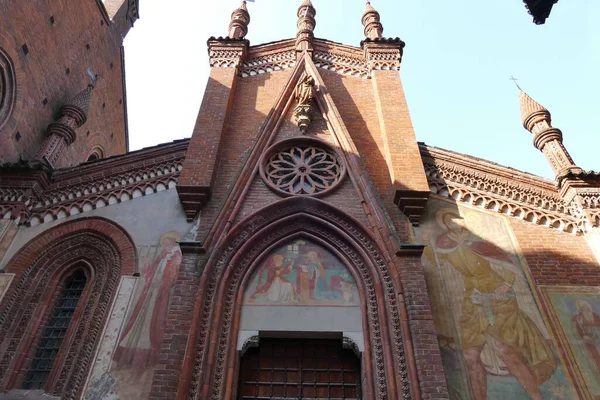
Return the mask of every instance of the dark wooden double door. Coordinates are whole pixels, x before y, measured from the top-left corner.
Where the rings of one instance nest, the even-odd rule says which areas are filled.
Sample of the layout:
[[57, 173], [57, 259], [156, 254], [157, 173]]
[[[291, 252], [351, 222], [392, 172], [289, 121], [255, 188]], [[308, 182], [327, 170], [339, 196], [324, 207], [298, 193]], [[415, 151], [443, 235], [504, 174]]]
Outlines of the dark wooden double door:
[[350, 350], [342, 348], [341, 340], [301, 339], [279, 339], [261, 338], [259, 347], [249, 349], [241, 360], [239, 379], [238, 399], [276, 399], [280, 400], [297, 399], [309, 400], [334, 399], [361, 399], [361, 384], [360, 359]]

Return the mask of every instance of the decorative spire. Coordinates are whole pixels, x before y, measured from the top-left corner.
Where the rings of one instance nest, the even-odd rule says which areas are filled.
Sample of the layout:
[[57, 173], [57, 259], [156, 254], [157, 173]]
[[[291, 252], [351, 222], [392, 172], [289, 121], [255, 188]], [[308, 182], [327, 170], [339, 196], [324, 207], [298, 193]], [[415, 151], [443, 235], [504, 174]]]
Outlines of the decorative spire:
[[314, 38], [314, 31], [316, 24], [315, 15], [316, 17], [316, 11], [310, 0], [304, 0], [298, 9], [297, 13], [298, 19], [297, 25], [298, 31], [296, 37], [296, 50], [300, 53], [305, 50], [312, 50], [312, 41]]
[[239, 8], [234, 11], [231, 16], [231, 21], [229, 25], [229, 37], [233, 39], [240, 40], [244, 38], [248, 32], [248, 26], [250, 22], [250, 16], [246, 6], [246, 0], [243, 0]]
[[46, 133], [47, 137], [35, 157], [35, 159], [48, 162], [52, 167], [57, 162], [63, 150], [76, 140], [76, 129], [80, 127], [86, 122], [90, 103], [93, 85], [89, 84], [87, 88], [77, 94], [60, 108], [54, 122], [48, 125]]
[[565, 177], [570, 174], [581, 170], [574, 162], [562, 142], [563, 137], [560, 129], [551, 126], [551, 113], [544, 107], [519, 88], [519, 98], [521, 113], [521, 117], [524, 128], [531, 132], [533, 135], [534, 146], [544, 154], [556, 175], [557, 181], [561, 184]]
[[521, 119], [524, 127], [531, 132], [535, 125], [543, 121], [547, 121], [548, 126], [551, 126], [551, 116], [550, 112], [521, 89], [519, 89], [519, 100], [521, 112]]
[[77, 128], [81, 126], [86, 122], [91, 98], [91, 94], [94, 87], [93, 85], [89, 84], [86, 88], [77, 94], [60, 108], [59, 112], [58, 121], [64, 116], [73, 118]]
[[383, 26], [380, 22], [380, 14], [374, 9], [369, 1], [367, 1], [365, 10], [362, 16], [362, 23], [364, 27], [364, 33], [367, 38], [372, 40], [377, 39], [383, 38]]

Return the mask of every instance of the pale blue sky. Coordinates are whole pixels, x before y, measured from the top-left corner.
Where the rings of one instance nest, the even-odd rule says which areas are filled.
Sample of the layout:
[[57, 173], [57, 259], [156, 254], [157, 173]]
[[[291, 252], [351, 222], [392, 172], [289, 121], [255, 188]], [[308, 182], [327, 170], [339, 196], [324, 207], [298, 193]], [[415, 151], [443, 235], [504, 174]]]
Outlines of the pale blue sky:
[[[509, 78], [514, 75], [524, 90], [551, 111], [554, 125], [563, 131], [565, 145], [581, 168], [600, 170], [600, 132], [598, 118], [600, 114], [600, 2], [596, 0], [560, 0], [544, 26], [534, 25], [521, 0], [485, 1], [414, 0], [410, 1], [372, 0], [372, 4], [380, 13], [386, 37], [399, 37], [406, 42], [401, 75], [418, 141], [468, 154], [549, 178], [554, 176], [543, 155], [533, 147], [531, 134], [522, 128], [518, 107], [517, 90]], [[241, 3], [237, 0], [180, 0], [176, 1], [140, 0], [140, 18], [125, 40], [126, 56], [127, 92], [131, 150], [191, 136], [208, 75], [206, 40], [211, 36], [226, 36], [231, 12]], [[364, 38], [360, 19], [365, 6], [362, 0], [312, 0], [317, 11], [315, 36], [356, 46]], [[251, 16], [248, 38], [252, 45], [294, 37], [296, 32], [296, 10], [301, 0], [258, 0], [248, 5]]]

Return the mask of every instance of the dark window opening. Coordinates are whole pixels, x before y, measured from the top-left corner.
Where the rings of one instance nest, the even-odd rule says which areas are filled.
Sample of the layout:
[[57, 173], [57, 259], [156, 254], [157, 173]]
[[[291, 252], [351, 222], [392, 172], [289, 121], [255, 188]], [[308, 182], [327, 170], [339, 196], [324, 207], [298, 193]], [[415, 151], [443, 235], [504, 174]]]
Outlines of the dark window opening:
[[100, 158], [97, 153], [93, 153], [88, 157], [87, 161], [94, 161], [99, 159]]
[[23, 389], [43, 389], [54, 364], [78, 303], [84, 290], [86, 283], [86, 278], [84, 273], [80, 268], [76, 272], [66, 279], [59, 298], [52, 312], [52, 315], [44, 331], [39, 345], [23, 384]]
[[239, 377], [238, 399], [276, 399], [280, 400], [297, 399], [361, 399], [361, 383], [360, 360], [351, 350], [344, 349], [340, 340], [294, 339], [273, 339], [261, 338], [259, 348], [250, 348], [242, 358]]

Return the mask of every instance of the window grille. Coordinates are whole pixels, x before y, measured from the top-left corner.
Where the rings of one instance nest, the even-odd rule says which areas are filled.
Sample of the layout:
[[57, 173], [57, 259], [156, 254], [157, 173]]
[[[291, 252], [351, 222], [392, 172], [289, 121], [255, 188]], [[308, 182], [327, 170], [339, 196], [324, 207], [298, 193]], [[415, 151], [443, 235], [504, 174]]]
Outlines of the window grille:
[[68, 278], [65, 282], [58, 300], [46, 327], [37, 350], [23, 384], [23, 389], [43, 389], [57, 356], [69, 326], [78, 303], [84, 290], [86, 283], [86, 278], [82, 270], [78, 269], [75, 273]]

